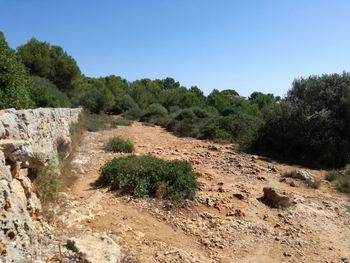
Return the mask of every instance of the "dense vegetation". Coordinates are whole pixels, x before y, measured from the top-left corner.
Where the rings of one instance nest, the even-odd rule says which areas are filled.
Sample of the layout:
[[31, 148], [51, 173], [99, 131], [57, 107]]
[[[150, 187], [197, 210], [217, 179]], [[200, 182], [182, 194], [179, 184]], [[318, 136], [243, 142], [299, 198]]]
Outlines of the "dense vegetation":
[[30, 80], [25, 67], [20, 61], [16, 53], [12, 50], [9, 47], [2, 32], [0, 32], [0, 108], [7, 108], [11, 107], [18, 108], [26, 108], [34, 105], [33, 104], [30, 98], [29, 85]]
[[111, 190], [119, 190], [123, 194], [129, 194], [138, 197], [148, 196], [153, 197], [168, 199], [172, 201], [180, 201], [184, 199], [193, 199], [197, 188], [196, 175], [192, 169], [191, 165], [183, 161], [165, 161], [152, 156], [130, 156], [126, 157], [116, 158], [108, 162], [102, 167], [100, 175], [99, 182], [102, 186], [107, 186], [111, 188]]
[[[91, 113], [121, 113], [129, 119], [137, 119], [145, 122], [162, 126], [180, 136], [189, 136], [197, 138], [240, 143], [242, 149], [273, 156], [285, 160], [323, 167], [341, 167], [350, 161], [350, 73], [315, 76], [295, 80], [285, 98], [274, 97], [273, 95], [254, 92], [247, 98], [241, 97], [235, 90], [214, 90], [207, 96], [196, 86], [186, 88], [174, 79], [170, 78], [152, 80], [144, 79], [129, 82], [122, 78], [114, 75], [105, 77], [93, 78], [83, 76], [75, 60], [61, 48], [33, 38], [15, 51], [9, 48], [2, 33], [0, 39], [0, 108], [24, 108], [38, 106], [47, 107], [82, 106]], [[100, 129], [92, 122], [90, 130]]]
[[110, 138], [107, 143], [106, 148], [109, 151], [115, 152], [119, 152], [130, 153], [134, 151], [134, 147], [132, 143], [129, 141], [123, 140], [122, 138], [116, 137], [112, 137], [114, 138]]

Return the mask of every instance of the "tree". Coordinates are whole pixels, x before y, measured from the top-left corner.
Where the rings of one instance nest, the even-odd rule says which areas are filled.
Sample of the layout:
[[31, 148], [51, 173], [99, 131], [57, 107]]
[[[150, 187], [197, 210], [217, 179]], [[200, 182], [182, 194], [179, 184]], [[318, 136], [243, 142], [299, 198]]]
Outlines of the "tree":
[[164, 90], [168, 90], [176, 88], [179, 88], [180, 86], [179, 82], [177, 82], [172, 78], [168, 77], [162, 80], [161, 81], [162, 87]]
[[258, 106], [260, 110], [267, 106], [271, 105], [275, 100], [273, 94], [264, 94], [260, 92], [253, 92], [248, 99], [253, 103], [257, 105], [259, 105]]
[[336, 74], [317, 76], [312, 76], [306, 79], [302, 78], [294, 81], [292, 88], [284, 99], [273, 109], [267, 114], [266, 123], [259, 132], [259, 135], [253, 144], [253, 149], [263, 152], [269, 151], [272, 154], [286, 159], [318, 166], [338, 167], [342, 166], [350, 161], [350, 73], [343, 73], [342, 75]]
[[83, 77], [75, 60], [70, 56], [59, 46], [52, 46], [46, 42], [42, 42], [34, 38], [32, 38], [24, 45], [18, 47], [17, 51], [22, 61], [29, 71], [31, 75], [34, 75], [48, 79], [56, 85], [58, 89], [65, 93], [71, 98], [75, 89], [80, 89], [83, 81]]
[[24, 65], [20, 61], [13, 50], [10, 49], [8, 45], [2, 32], [0, 32], [0, 107], [1, 109], [13, 107], [18, 109], [31, 107], [33, 104], [30, 98], [29, 93], [29, 89], [30, 81]]
[[31, 76], [32, 83], [30, 91], [30, 96], [34, 102], [36, 107], [70, 107], [71, 105], [70, 101], [66, 94], [62, 92], [51, 82], [47, 79], [35, 76]]

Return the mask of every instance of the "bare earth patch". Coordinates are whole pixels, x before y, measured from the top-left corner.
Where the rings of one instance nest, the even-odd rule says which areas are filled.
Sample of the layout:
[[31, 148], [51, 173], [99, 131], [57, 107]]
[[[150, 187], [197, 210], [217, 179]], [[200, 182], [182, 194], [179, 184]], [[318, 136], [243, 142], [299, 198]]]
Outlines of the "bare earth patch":
[[[59, 215], [55, 224], [68, 233], [81, 233], [92, 230], [106, 233], [120, 245], [124, 254], [129, 255], [129, 262], [286, 262], [350, 262], [350, 206], [348, 196], [336, 192], [323, 181], [319, 189], [313, 189], [295, 179], [281, 180], [282, 174], [286, 171], [299, 168], [264, 160], [238, 151], [234, 145], [223, 145], [187, 138], [178, 138], [159, 127], [148, 127], [136, 122], [131, 126], [125, 126], [110, 130], [86, 133], [76, 153], [75, 170], [79, 178], [71, 188], [64, 206], [58, 207]], [[105, 151], [106, 141], [113, 136], [119, 136], [134, 143], [136, 155], [150, 154], [168, 160], [177, 159], [189, 161], [199, 175], [200, 188], [194, 201], [187, 202], [182, 207], [174, 208], [169, 202], [151, 199], [136, 199], [126, 196], [118, 196], [104, 188], [95, 189], [92, 185], [98, 177], [100, 167], [113, 157], [127, 155], [123, 153], [113, 153]], [[272, 187], [286, 193], [293, 204], [287, 209], [277, 209], [271, 208], [261, 201], [264, 187]], [[322, 171], [304, 169], [321, 179]]]

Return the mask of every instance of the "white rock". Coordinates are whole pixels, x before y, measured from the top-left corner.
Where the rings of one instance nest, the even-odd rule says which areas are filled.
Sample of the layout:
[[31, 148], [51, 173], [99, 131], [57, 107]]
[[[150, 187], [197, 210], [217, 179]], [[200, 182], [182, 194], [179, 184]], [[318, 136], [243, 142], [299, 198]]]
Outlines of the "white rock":
[[115, 241], [105, 234], [97, 233], [86, 233], [78, 237], [72, 238], [67, 241], [67, 247], [75, 252], [79, 255], [81, 262], [92, 263], [120, 263], [122, 258], [122, 254], [119, 245], [114, 242]]

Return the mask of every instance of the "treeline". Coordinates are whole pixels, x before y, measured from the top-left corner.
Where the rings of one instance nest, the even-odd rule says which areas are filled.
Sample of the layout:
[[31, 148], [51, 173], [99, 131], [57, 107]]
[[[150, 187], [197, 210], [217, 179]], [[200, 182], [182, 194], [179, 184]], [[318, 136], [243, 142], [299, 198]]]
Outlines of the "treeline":
[[75, 60], [60, 47], [33, 39], [13, 51], [9, 48], [3, 35], [0, 34], [0, 108], [57, 107], [82, 106], [92, 113], [106, 113], [123, 114], [127, 117], [162, 126], [181, 136], [188, 136], [203, 139], [209, 139], [239, 143], [243, 149], [273, 156], [282, 159], [312, 165], [334, 167], [339, 167], [349, 162], [350, 144], [350, 73], [315, 76], [295, 80], [286, 97], [282, 99], [269, 94], [254, 92], [247, 98], [241, 97], [235, 90], [213, 91], [207, 96], [196, 86], [185, 88], [172, 78], [151, 80], [143, 79], [130, 82], [118, 76], [111, 76], [96, 78], [87, 77], [82, 74]]

